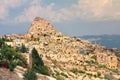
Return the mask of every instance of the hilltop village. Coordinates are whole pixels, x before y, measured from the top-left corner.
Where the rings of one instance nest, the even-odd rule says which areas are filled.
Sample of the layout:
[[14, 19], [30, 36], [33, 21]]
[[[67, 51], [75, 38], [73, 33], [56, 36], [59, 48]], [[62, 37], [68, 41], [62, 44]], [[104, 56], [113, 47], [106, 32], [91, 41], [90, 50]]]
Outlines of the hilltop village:
[[[46, 20], [42, 18], [36, 17], [32, 23], [27, 33], [25, 34], [15, 34], [5, 35], [0, 38], [5, 37], [10, 40], [5, 42], [6, 44], [11, 46], [14, 48], [21, 47], [23, 43], [27, 49], [27, 52], [25, 53], [21, 53], [27, 60], [27, 64], [31, 66], [32, 61], [31, 56], [31, 51], [34, 47], [38, 52], [39, 54], [42, 58], [46, 66], [47, 65], [49, 67], [52, 79], [48, 78], [48, 79], [45, 80], [77, 80], [106, 80], [104, 79], [111, 80], [116, 80], [120, 79], [120, 64], [119, 66], [120, 61], [119, 56], [116, 55], [117, 53], [118, 52], [114, 49], [109, 49], [103, 46], [97, 44], [93, 44], [89, 41], [79, 38], [73, 37], [67, 36], [69, 35], [64, 35], [60, 32], [55, 29], [51, 23], [50, 23]], [[46, 79], [39, 79], [42, 80], [44, 80]]]

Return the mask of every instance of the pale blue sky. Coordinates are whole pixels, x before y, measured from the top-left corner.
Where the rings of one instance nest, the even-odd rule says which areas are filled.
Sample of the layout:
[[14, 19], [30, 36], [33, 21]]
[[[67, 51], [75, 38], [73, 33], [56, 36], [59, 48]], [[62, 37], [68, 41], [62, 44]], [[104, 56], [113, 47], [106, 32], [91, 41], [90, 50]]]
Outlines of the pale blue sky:
[[72, 35], [72, 36], [91, 35], [111, 34], [120, 34], [120, 0], [0, 0], [0, 35], [15, 33], [26, 33], [26, 32], [30, 25], [33, 19], [37, 16], [44, 18], [50, 21], [55, 27], [56, 28], [64, 34]]

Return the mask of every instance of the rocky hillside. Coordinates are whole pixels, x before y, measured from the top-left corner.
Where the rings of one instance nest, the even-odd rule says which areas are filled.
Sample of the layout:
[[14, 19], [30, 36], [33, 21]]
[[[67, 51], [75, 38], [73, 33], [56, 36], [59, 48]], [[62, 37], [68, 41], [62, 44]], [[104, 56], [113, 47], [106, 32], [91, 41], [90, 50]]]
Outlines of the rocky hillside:
[[0, 68], [0, 80], [22, 80], [14, 73], [9, 71], [8, 69], [4, 68]]
[[14, 45], [13, 43], [13, 47], [18, 47], [23, 43], [27, 47], [28, 51], [28, 53], [31, 53], [32, 48], [36, 48], [44, 61], [45, 64], [49, 67], [50, 71], [50, 76], [55, 78], [58, 80], [98, 80], [107, 79], [116, 80], [120, 78], [120, 69], [119, 62], [120, 58], [115, 55], [116, 54], [115, 50], [109, 49], [103, 46], [95, 44], [92, 44], [91, 42], [80, 38], [72, 37], [65, 35], [62, 34], [53, 27], [51, 23], [44, 19], [37, 17], [36, 17], [32, 23], [26, 35], [11, 35], [10, 38], [12, 38]]
[[[102, 74], [98, 77], [102, 79], [103, 78], [107, 75], [108, 76], [110, 72], [117, 74], [113, 71], [116, 70], [119, 72], [118, 67], [118, 61], [117, 57], [114, 52], [113, 52], [105, 47], [100, 45], [94, 44], [86, 40], [80, 39], [82, 38], [71, 37], [62, 34], [55, 29], [54, 28], [47, 20], [40, 18], [38, 18], [38, 17], [34, 19], [31, 26], [28, 31], [27, 36], [27, 38], [36, 38], [37, 36], [38, 40], [36, 41], [35, 39], [31, 39], [25, 44], [30, 46], [25, 46], [29, 48], [29, 49], [33, 46], [34, 48], [35, 46], [38, 51], [40, 55], [42, 55], [44, 61], [50, 68], [52, 76], [56, 78], [60, 78], [64, 80], [68, 79], [69, 80], [78, 80], [91, 77], [92, 80], [95, 80], [95, 76], [98, 76], [98, 73]], [[86, 78], [85, 76], [86, 74]], [[114, 78], [113, 76], [112, 78]]]

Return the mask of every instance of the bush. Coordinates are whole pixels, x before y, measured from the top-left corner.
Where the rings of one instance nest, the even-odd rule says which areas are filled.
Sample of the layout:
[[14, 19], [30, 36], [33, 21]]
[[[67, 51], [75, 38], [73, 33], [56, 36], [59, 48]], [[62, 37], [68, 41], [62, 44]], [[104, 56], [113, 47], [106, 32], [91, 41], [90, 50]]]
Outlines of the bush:
[[0, 57], [1, 57], [0, 60], [0, 65], [1, 67], [5, 67], [10, 69], [10, 71], [13, 71], [16, 66], [19, 65], [21, 66], [26, 65], [26, 62], [22, 55], [18, 54], [15, 49], [7, 45], [6, 45], [2, 46], [2, 48], [0, 50], [0, 54], [1, 52]]
[[10, 71], [14, 71], [15, 66], [16, 68], [16, 63], [12, 62], [10, 62], [9, 65], [9, 69]]
[[92, 76], [94, 75], [90, 73], [86, 73], [86, 75], [91, 76]]
[[73, 68], [72, 67], [71, 72], [76, 73], [78, 72], [78, 69], [77, 68]]
[[86, 71], [79, 70], [79, 74], [80, 73], [84, 74], [85, 72]]
[[107, 68], [106, 65], [104, 65], [98, 64], [98, 67], [101, 68]]
[[54, 72], [56, 72], [56, 76], [60, 76], [60, 72], [56, 71]]
[[105, 77], [103, 77], [107, 80], [111, 80], [110, 76], [106, 74], [105, 73]]
[[91, 58], [95, 60], [97, 60], [97, 56], [95, 55], [94, 54]]
[[61, 75], [67, 78], [68, 78], [68, 75], [62, 72]]
[[59, 77], [57, 77], [56, 80], [64, 80]]
[[28, 68], [26, 72], [25, 72], [23, 76], [25, 77], [22, 79], [27, 80], [37, 80], [37, 77], [34, 71], [30, 68]]
[[92, 75], [96, 78], [98, 76], [96, 75]]
[[99, 72], [97, 72], [97, 77], [100, 77], [101, 75], [101, 73]]
[[119, 70], [115, 69], [112, 69], [113, 72], [119, 74]]

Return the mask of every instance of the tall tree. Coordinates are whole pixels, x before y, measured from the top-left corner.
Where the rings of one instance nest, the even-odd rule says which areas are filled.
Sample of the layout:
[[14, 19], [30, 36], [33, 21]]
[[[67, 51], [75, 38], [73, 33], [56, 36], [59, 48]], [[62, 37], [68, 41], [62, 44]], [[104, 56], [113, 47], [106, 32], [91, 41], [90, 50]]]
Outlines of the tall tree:
[[27, 50], [24, 44], [23, 43], [20, 50], [22, 53], [26, 53], [27, 51]]
[[32, 54], [32, 69], [36, 72], [40, 73], [44, 75], [48, 75], [49, 76], [50, 75], [49, 70], [50, 69], [46, 66], [45, 66], [43, 61], [41, 57], [40, 55], [39, 57], [38, 51], [34, 48], [33, 47]]
[[34, 47], [32, 50], [32, 65], [33, 69], [34, 67], [43, 66], [44, 66], [44, 63], [41, 57], [42, 56], [39, 56], [38, 52]]

